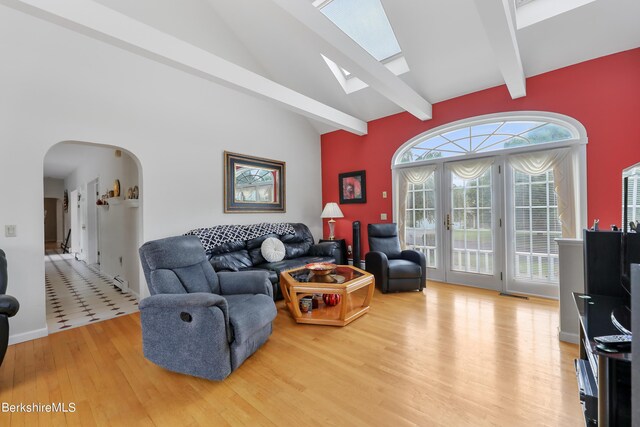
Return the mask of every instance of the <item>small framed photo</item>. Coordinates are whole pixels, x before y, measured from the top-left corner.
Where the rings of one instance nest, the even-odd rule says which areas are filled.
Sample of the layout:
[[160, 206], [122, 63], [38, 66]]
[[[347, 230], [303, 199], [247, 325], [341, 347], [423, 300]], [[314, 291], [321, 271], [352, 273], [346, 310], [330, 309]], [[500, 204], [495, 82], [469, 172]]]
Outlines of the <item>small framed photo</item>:
[[366, 203], [366, 171], [364, 170], [339, 174], [339, 189], [340, 203], [345, 204]]

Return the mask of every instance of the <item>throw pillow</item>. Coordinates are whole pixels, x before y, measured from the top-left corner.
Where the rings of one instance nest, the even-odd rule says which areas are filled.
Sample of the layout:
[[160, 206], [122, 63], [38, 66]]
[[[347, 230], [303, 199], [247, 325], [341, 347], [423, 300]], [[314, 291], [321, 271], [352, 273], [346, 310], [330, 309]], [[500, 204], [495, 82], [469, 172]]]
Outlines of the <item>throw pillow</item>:
[[274, 237], [269, 238], [265, 239], [261, 246], [261, 252], [263, 257], [269, 262], [277, 262], [283, 260], [285, 256], [286, 252], [284, 244], [278, 239]]

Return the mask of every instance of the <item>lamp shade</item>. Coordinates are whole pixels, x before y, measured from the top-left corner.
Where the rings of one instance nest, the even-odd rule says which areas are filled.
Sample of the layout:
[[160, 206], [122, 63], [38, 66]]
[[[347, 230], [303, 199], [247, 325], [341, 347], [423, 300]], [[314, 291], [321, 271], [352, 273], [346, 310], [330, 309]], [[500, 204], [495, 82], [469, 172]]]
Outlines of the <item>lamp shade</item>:
[[333, 202], [328, 202], [325, 206], [323, 211], [321, 215], [321, 218], [343, 218], [344, 216], [337, 203]]

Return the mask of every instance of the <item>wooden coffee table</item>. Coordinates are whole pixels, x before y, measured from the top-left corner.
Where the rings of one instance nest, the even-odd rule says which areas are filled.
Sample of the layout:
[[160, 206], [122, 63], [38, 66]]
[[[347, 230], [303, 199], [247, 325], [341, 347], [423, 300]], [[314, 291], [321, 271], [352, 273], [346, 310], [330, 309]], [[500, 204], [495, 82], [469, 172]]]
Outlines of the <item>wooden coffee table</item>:
[[[375, 287], [373, 274], [352, 266], [336, 266], [338, 267], [327, 276], [315, 275], [309, 270], [302, 268], [282, 273], [280, 278], [281, 290], [288, 308], [297, 323], [337, 326], [344, 326], [368, 312]], [[340, 294], [340, 302], [335, 306], [328, 306], [321, 301], [318, 308], [304, 314], [300, 308], [300, 298], [314, 294]]]

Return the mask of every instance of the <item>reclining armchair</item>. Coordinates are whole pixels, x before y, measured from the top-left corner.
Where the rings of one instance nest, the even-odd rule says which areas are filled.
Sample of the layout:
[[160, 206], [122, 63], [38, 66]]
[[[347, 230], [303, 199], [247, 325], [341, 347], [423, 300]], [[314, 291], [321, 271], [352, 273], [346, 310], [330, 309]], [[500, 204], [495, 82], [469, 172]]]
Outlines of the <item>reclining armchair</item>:
[[383, 293], [415, 290], [422, 291], [426, 284], [426, 257], [422, 252], [415, 250], [401, 250], [398, 234], [397, 224], [392, 223], [388, 224], [368, 224], [368, 239], [370, 251], [365, 256], [366, 271], [374, 275], [376, 284]]
[[13, 316], [19, 311], [19, 303], [14, 297], [5, 295], [7, 287], [8, 281], [7, 262], [5, 252], [0, 249], [0, 366], [2, 363], [8, 346], [9, 332], [9, 325], [8, 318]]
[[216, 273], [207, 259], [204, 250], [197, 236], [177, 236], [145, 243], [139, 250], [142, 265], [151, 295], [140, 302], [144, 356], [164, 369], [213, 380], [221, 380], [225, 378], [266, 342], [272, 331], [272, 322], [277, 313], [273, 298], [273, 288], [266, 271], [226, 272]]

